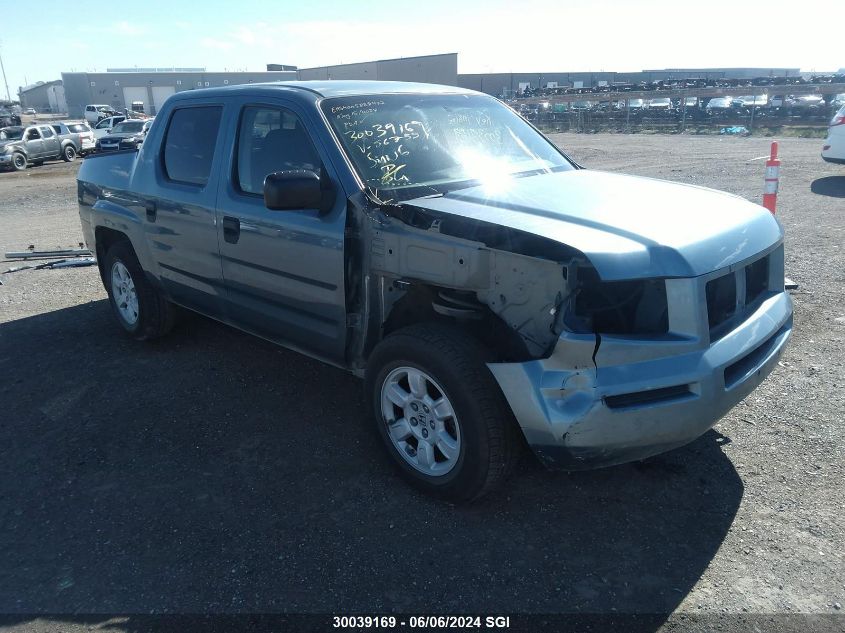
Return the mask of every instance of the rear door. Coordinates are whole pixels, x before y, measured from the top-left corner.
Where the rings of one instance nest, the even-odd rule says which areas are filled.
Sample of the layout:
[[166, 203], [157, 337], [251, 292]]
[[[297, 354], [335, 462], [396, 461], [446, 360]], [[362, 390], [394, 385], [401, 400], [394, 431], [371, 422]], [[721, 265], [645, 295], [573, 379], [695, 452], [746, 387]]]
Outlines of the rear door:
[[60, 156], [61, 152], [61, 144], [58, 136], [52, 128], [51, 126], [41, 126], [39, 129], [42, 133], [44, 157], [47, 158], [56, 158]]
[[[292, 348], [302, 350], [329, 361], [341, 363], [344, 356], [346, 329], [344, 257], [345, 197], [324, 149], [309, 132], [306, 113], [284, 99], [267, 98], [258, 103], [243, 97], [233, 102], [230, 122], [227, 126], [227, 168], [221, 176], [218, 198], [218, 236], [227, 300], [227, 311], [230, 321], [245, 329]], [[337, 194], [332, 209], [302, 209], [290, 211], [271, 211], [264, 206], [263, 183], [267, 173], [296, 169], [322, 172], [331, 181]]]
[[170, 297], [176, 302], [214, 317], [222, 318], [222, 276], [218, 249], [215, 209], [221, 158], [218, 146], [223, 108], [222, 102], [185, 101], [170, 112], [166, 126], [153, 142], [153, 150], [143, 152], [144, 169], [140, 165], [136, 171], [152, 175], [149, 181], [137, 183], [150, 253], [157, 266], [161, 283]]

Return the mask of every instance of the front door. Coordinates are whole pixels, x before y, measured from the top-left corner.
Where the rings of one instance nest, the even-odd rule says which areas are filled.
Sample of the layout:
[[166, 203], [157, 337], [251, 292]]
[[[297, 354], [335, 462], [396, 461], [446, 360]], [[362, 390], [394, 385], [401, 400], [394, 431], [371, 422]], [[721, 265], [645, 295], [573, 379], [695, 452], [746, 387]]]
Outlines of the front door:
[[37, 128], [33, 127], [27, 129], [25, 133], [24, 144], [29, 160], [36, 160], [41, 158], [44, 154], [44, 143], [41, 134]]
[[290, 347], [303, 350], [329, 361], [343, 362], [346, 336], [346, 320], [344, 274], [344, 235], [346, 202], [343, 195], [337, 194], [332, 208], [271, 211], [264, 206], [263, 183], [266, 175], [277, 171], [302, 169], [324, 174], [339, 192], [340, 186], [323, 149], [315, 143], [302, 116], [291, 103], [272, 100], [265, 103], [238, 102], [227, 153], [233, 160], [232, 169], [221, 177], [218, 199], [218, 233], [229, 320], [243, 328]]

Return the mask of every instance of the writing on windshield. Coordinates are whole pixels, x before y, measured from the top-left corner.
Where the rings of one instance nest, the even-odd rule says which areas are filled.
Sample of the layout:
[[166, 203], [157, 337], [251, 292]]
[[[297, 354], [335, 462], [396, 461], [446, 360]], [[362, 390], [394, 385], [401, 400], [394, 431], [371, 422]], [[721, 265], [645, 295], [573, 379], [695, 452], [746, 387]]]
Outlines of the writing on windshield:
[[377, 98], [348, 98], [328, 100], [323, 107], [347, 154], [364, 182], [373, 189], [398, 189], [418, 186], [437, 187], [453, 183], [511, 174], [525, 170], [561, 168], [568, 165], [563, 156], [517, 115], [494, 99], [471, 95], [384, 95]]

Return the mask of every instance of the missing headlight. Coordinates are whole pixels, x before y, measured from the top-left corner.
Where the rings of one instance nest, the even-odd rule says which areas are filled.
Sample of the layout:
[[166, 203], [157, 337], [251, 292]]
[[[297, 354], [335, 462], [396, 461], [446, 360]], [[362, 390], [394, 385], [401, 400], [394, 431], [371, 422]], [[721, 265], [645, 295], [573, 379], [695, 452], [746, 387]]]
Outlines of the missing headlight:
[[668, 332], [668, 313], [665, 283], [663, 279], [632, 280], [602, 282], [594, 268], [579, 268], [578, 273], [578, 285], [565, 322], [566, 326], [575, 331], [611, 334], [646, 335], [660, 335]]

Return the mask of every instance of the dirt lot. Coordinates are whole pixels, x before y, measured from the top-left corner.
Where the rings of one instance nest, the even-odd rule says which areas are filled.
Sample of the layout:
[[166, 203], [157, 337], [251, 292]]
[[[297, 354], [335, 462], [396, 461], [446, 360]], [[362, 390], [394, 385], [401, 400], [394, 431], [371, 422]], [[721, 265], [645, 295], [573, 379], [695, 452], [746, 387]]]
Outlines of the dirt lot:
[[[502, 493], [470, 507], [450, 507], [415, 493], [395, 477], [363, 414], [359, 381], [344, 373], [198, 317], [156, 345], [131, 343], [114, 326], [95, 269], [27, 271], [0, 276], [0, 526], [0, 613], [159, 612], [465, 612], [759, 614], [834, 613], [845, 600], [842, 431], [845, 387], [845, 253], [845, 168], [821, 162], [819, 140], [791, 139], [781, 143], [783, 166], [778, 215], [787, 230], [787, 272], [798, 284], [794, 338], [774, 375], [706, 435], [689, 446], [641, 463], [579, 474], [549, 473], [527, 459]], [[754, 138], [559, 135], [554, 138], [585, 166], [701, 184], [759, 200], [768, 141]], [[0, 174], [0, 249], [74, 247], [81, 239], [75, 203], [74, 165], [51, 164], [19, 174]], [[34, 626], [30, 616], [20, 615], [16, 630]]]

